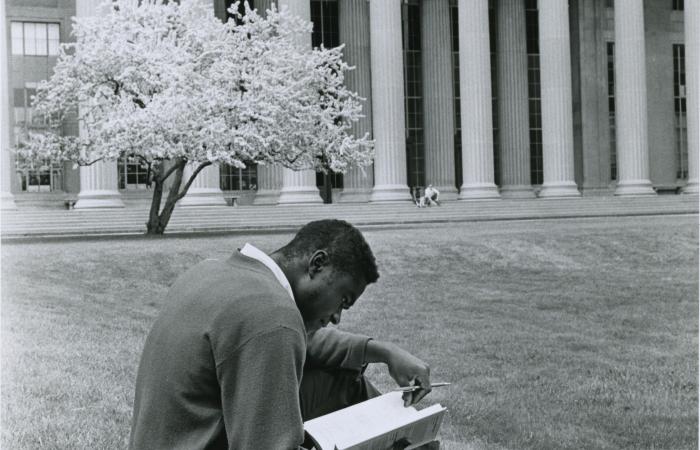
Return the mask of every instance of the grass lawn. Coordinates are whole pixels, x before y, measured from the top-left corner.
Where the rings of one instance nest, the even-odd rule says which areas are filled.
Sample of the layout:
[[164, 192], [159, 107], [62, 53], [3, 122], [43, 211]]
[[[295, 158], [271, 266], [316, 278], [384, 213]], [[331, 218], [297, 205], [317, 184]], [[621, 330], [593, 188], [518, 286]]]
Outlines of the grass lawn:
[[[364, 232], [380, 263], [381, 278], [343, 318], [342, 328], [397, 342], [431, 364], [434, 381], [451, 381], [451, 387], [436, 389], [425, 403], [439, 402], [451, 410], [441, 432], [444, 449], [611, 449], [615, 448], [698, 449], [698, 216], [649, 217], [478, 223]], [[269, 252], [287, 242], [289, 235], [107, 240], [9, 244], [2, 245], [2, 419], [1, 446], [8, 449], [63, 448], [125, 448], [128, 439], [135, 374], [145, 336], [162, 305], [167, 286], [189, 266], [205, 258], [222, 258], [248, 241]], [[373, 367], [369, 373], [381, 389], [393, 388], [384, 367]]]

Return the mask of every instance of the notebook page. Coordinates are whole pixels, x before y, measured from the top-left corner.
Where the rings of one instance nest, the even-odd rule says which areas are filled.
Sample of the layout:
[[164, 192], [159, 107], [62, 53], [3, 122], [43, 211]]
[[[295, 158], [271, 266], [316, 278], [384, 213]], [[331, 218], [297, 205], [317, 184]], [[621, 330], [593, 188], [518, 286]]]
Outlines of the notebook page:
[[[322, 449], [346, 448], [369, 440], [374, 437], [388, 433], [392, 430], [399, 429], [415, 421], [445, 409], [437, 404], [418, 412], [414, 407], [403, 407], [402, 392], [392, 392], [312, 420], [305, 423], [304, 427]], [[425, 426], [431, 428], [436, 425], [429, 421]], [[438, 422], [435, 431], [440, 427]], [[391, 435], [386, 437], [391, 440]]]

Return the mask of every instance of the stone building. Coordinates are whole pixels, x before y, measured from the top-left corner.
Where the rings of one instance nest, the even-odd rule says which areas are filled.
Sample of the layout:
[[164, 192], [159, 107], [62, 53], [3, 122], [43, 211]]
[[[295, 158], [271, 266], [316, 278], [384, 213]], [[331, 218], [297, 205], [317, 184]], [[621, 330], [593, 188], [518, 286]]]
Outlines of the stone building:
[[[238, 197], [240, 203], [266, 204], [328, 202], [370, 202], [410, 200], [413, 192], [428, 184], [436, 186], [446, 199], [577, 197], [583, 195], [649, 195], [698, 192], [698, 30], [700, 26], [700, 3], [680, 0], [312, 0], [278, 0], [315, 24], [310, 45], [345, 46], [345, 58], [357, 69], [347, 75], [346, 84], [365, 98], [365, 118], [355, 125], [354, 133], [370, 132], [376, 141], [376, 162], [369, 170], [327, 175], [268, 167], [209, 167], [197, 179], [182, 205], [224, 204], [224, 197]], [[123, 160], [74, 169], [70, 164], [49, 164], [32, 170], [16, 171], [13, 157], [6, 149], [33, 123], [31, 101], [37, 82], [50, 76], [59, 43], [70, 40], [71, 17], [95, 14], [95, 0], [7, 0], [3, 16], [2, 101], [2, 198], [4, 207], [23, 206], [63, 207], [66, 198], [77, 198], [76, 208], [132, 206], [149, 201], [145, 170], [137, 161]], [[230, 0], [214, 0], [214, 14], [225, 20]], [[252, 0], [252, 6], [264, 10], [272, 0]]]

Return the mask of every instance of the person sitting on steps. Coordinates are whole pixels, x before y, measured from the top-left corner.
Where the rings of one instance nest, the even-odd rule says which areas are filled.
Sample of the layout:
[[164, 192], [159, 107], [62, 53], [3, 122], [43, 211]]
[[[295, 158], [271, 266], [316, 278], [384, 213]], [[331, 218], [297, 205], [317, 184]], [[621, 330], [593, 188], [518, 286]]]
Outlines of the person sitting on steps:
[[417, 205], [420, 209], [421, 208], [427, 205], [430, 206], [434, 204], [441, 206], [439, 199], [439, 191], [430, 184], [425, 188], [423, 196], [420, 197], [420, 200]]

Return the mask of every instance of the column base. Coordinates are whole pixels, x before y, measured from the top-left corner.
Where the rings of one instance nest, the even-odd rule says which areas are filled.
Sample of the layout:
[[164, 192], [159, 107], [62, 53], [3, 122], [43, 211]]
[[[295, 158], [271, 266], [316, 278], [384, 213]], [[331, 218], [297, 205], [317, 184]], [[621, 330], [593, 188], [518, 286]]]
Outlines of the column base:
[[275, 205], [278, 203], [280, 195], [280, 191], [271, 189], [269, 190], [258, 190], [253, 200], [253, 205]]
[[439, 199], [441, 201], [454, 201], [458, 199], [458, 191], [456, 187], [452, 186], [433, 186], [440, 192]]
[[299, 186], [301, 187], [283, 187], [280, 191], [279, 198], [277, 204], [322, 204], [323, 202], [317, 187]]
[[227, 204], [223, 196], [223, 192], [219, 189], [211, 188], [195, 188], [189, 190], [187, 194], [178, 202], [178, 206], [184, 207], [197, 206], [226, 206]]
[[515, 199], [520, 199], [535, 198], [536, 196], [533, 189], [531, 185], [507, 185], [505, 186], [501, 186], [500, 190], [500, 194], [502, 198]]
[[17, 206], [14, 200], [14, 196], [8, 192], [2, 192], [0, 195], [0, 209], [5, 210], [16, 210]]
[[74, 206], [74, 209], [107, 208], [124, 208], [125, 206], [118, 191], [102, 190], [96, 190], [94, 191], [83, 191], [78, 194], [78, 198]]
[[617, 196], [643, 196], [656, 195], [656, 191], [654, 190], [650, 181], [645, 179], [639, 179], [637, 180], [626, 180], [618, 183], [614, 193]]
[[687, 182], [686, 186], [685, 186], [681, 189], [681, 193], [683, 194], [694, 195], [698, 195], [700, 191], [699, 188], [700, 187], [697, 179], [692, 179]]
[[370, 197], [372, 192], [371, 189], [363, 188], [352, 188], [348, 189], [344, 189], [338, 197], [338, 203], [366, 203], [370, 201]]
[[375, 186], [372, 191], [370, 197], [370, 202], [382, 202], [405, 201], [413, 201], [408, 186], [406, 185], [394, 184], [396, 185], [383, 185]]
[[538, 194], [538, 198], [558, 198], [577, 197], [581, 197], [581, 194], [574, 182], [545, 182]]
[[492, 183], [475, 183], [471, 184], [462, 184], [459, 194], [459, 200], [464, 200], [497, 199], [501, 197], [498, 191], [498, 187]]

